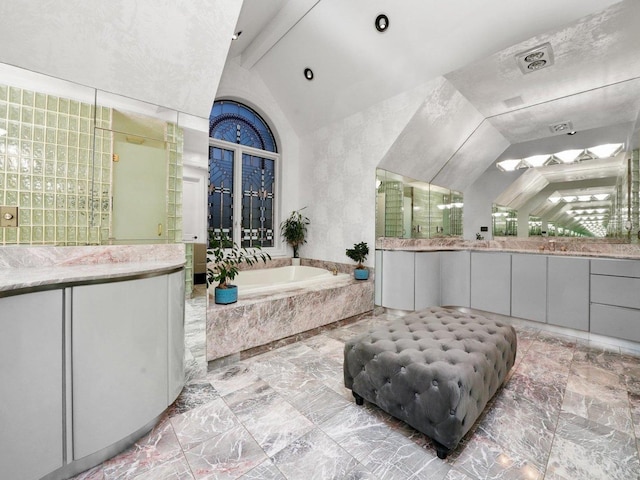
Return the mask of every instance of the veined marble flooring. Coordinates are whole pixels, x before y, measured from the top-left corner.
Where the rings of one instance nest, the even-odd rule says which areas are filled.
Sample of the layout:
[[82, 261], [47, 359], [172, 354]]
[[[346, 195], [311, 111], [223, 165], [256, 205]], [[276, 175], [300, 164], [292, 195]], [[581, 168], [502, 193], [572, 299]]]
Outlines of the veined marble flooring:
[[399, 479], [461, 480], [480, 479], [640, 479], [640, 458], [638, 452], [640, 433], [640, 357], [631, 352], [545, 331], [531, 326], [516, 325], [518, 336], [518, 356], [508, 381], [455, 452], [444, 461], [439, 459], [427, 438], [369, 404], [356, 406], [342, 379], [343, 341], [386, 318], [388, 314], [363, 320], [207, 373], [205, 361], [204, 330], [205, 296], [187, 300], [187, 386], [157, 427], [132, 448], [75, 478], [96, 480], [233, 479], [252, 480]]

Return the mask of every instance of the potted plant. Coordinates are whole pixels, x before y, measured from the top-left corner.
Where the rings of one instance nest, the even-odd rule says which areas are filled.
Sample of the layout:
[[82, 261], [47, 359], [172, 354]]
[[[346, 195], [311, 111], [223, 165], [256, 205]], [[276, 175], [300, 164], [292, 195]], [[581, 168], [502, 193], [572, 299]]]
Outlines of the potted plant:
[[281, 235], [293, 249], [293, 258], [298, 260], [298, 261], [293, 264], [299, 263], [299, 247], [306, 242], [307, 226], [311, 223], [308, 217], [302, 215], [301, 210], [307, 207], [304, 208], [297, 211], [292, 211], [289, 217], [281, 223]]
[[353, 245], [355, 246], [350, 249], [346, 249], [346, 254], [349, 258], [358, 263], [354, 271], [354, 275], [355, 279], [362, 280], [368, 279], [369, 273], [368, 269], [363, 265], [363, 263], [367, 256], [369, 252], [368, 246], [366, 242], [361, 242]]
[[238, 291], [237, 286], [231, 284], [239, 270], [239, 266], [243, 263], [252, 265], [262, 260], [265, 264], [267, 259], [271, 259], [269, 254], [261, 251], [261, 247], [255, 247], [254, 251], [249, 251], [244, 247], [240, 247], [234, 242], [230, 248], [224, 249], [225, 243], [221, 241], [214, 247], [207, 250], [207, 282], [209, 286], [214, 282], [219, 282], [215, 289], [214, 299], [216, 304], [229, 304], [237, 302]]

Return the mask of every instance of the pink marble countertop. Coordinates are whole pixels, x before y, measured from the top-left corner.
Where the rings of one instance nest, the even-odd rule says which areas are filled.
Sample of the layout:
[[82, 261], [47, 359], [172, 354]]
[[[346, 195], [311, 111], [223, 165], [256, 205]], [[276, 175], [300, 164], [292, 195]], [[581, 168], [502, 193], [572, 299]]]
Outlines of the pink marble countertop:
[[30, 290], [42, 288], [61, 287], [76, 284], [158, 274], [181, 268], [185, 265], [184, 245], [180, 244], [170, 245], [106, 246], [72, 247], [4, 247], [0, 249], [0, 292], [8, 292], [17, 293], [21, 290]]
[[434, 251], [468, 251], [518, 253], [563, 256], [570, 256], [640, 260], [640, 244], [577, 241], [573, 239], [567, 239], [563, 238], [540, 240], [511, 239], [507, 240], [486, 240], [434, 239], [429, 240], [415, 239], [395, 239], [387, 238], [376, 241], [376, 250], [425, 252]]

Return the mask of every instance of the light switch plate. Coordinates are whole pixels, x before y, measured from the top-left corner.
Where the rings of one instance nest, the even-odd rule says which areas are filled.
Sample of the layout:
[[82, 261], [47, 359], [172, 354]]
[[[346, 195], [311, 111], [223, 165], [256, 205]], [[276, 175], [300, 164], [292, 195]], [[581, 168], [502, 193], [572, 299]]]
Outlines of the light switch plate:
[[18, 227], [18, 206], [0, 206], [0, 227]]

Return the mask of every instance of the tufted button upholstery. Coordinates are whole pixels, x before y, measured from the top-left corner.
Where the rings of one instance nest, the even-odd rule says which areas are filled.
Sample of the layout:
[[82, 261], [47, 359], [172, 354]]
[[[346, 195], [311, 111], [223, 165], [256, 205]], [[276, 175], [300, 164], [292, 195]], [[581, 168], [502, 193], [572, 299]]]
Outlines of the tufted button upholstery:
[[417, 429], [449, 449], [453, 449], [472, 426], [488, 402], [502, 384], [515, 361], [517, 345], [515, 330], [511, 326], [482, 317], [438, 307], [432, 307], [380, 325], [368, 333], [349, 340], [344, 349], [344, 384], [356, 394]]

